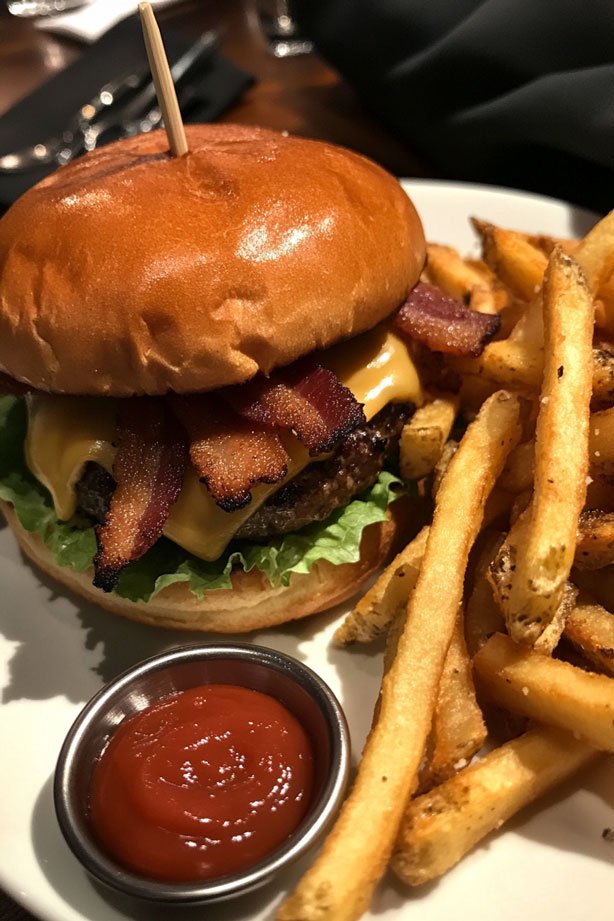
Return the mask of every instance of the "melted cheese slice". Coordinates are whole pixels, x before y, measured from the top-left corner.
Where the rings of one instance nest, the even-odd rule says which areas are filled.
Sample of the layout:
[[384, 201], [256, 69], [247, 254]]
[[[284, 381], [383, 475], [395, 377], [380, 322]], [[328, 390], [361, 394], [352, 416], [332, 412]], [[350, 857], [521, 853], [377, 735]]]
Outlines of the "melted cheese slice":
[[[58, 518], [68, 520], [76, 511], [75, 487], [87, 462], [93, 461], [112, 473], [117, 401], [107, 398], [93, 398], [37, 396], [28, 398], [29, 422], [26, 444], [26, 459], [31, 471], [50, 491]], [[322, 353], [318, 360], [333, 371], [363, 405], [366, 418], [371, 419], [389, 402], [410, 401], [420, 405], [422, 396], [418, 375], [405, 343], [386, 327], [380, 327]], [[284, 441], [289, 457], [288, 474], [281, 483], [257, 486], [252, 491], [252, 501], [246, 508], [231, 513], [225, 512], [216, 505], [191, 469], [187, 472], [182, 491], [164, 530], [166, 536], [194, 555], [205, 560], [217, 560], [242, 524], [277, 490], [313, 461], [297, 439], [288, 434]]]

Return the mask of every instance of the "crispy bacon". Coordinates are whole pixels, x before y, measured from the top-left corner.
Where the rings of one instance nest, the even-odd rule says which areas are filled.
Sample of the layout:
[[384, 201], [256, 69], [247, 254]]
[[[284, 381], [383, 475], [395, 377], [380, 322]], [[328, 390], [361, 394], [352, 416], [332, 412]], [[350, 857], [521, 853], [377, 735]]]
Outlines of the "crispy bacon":
[[283, 479], [287, 472], [288, 456], [277, 434], [259, 429], [235, 413], [230, 406], [217, 398], [208, 394], [174, 398], [173, 408], [188, 433], [190, 441], [190, 457], [193, 467], [215, 501], [224, 511], [232, 511], [247, 506], [251, 500], [251, 488], [258, 483], [274, 484]]
[[362, 406], [358, 403], [349, 389], [342, 385], [334, 373], [308, 360], [303, 360], [273, 374], [268, 378], [260, 376], [241, 386], [225, 388], [222, 394], [239, 414], [254, 424], [261, 425], [270, 430], [281, 429], [292, 430], [313, 456], [332, 449], [334, 445], [365, 420]]
[[95, 573], [94, 584], [107, 592], [113, 589], [124, 566], [142, 556], [160, 537], [173, 505], [178, 497], [182, 486], [188, 455], [185, 433], [169, 411], [167, 402], [159, 398], [129, 398], [121, 403], [118, 421], [118, 446], [113, 468], [113, 475], [117, 485], [104, 523], [96, 529], [98, 551], [94, 560]]
[[499, 329], [501, 319], [496, 315], [482, 314], [467, 307], [459, 301], [446, 295], [434, 286], [419, 282], [411, 292], [405, 303], [401, 306], [393, 322], [398, 331], [428, 346], [431, 350], [450, 354], [477, 357]]

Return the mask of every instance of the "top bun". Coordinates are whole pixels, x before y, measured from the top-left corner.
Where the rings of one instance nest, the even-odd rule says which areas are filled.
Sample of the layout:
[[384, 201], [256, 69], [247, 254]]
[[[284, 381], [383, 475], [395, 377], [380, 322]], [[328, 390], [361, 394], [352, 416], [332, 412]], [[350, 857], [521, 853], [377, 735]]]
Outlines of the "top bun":
[[178, 159], [170, 156], [164, 131], [123, 140], [92, 152], [51, 175], [23, 195], [0, 221], [0, 368], [20, 381], [49, 392], [122, 396], [202, 391], [238, 383], [376, 325], [400, 304], [419, 277], [425, 254], [423, 230], [414, 208], [396, 180], [368, 159], [329, 144], [284, 136], [270, 130], [232, 125], [187, 126], [188, 153]]

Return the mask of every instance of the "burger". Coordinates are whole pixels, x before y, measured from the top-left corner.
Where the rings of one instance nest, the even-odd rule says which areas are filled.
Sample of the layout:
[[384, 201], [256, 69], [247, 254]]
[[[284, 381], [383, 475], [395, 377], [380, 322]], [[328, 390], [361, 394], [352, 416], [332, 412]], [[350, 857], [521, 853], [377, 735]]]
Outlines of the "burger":
[[312, 614], [352, 595], [387, 557], [399, 526], [400, 481], [392, 468], [402, 427], [423, 397], [410, 339], [429, 336], [418, 328], [434, 299], [417, 283], [425, 258], [425, 238], [415, 208], [396, 180], [369, 160], [343, 149], [258, 128], [223, 125], [187, 127], [188, 155], [171, 158], [163, 131], [127, 139], [90, 153], [46, 178], [17, 201], [0, 221], [0, 506], [24, 553], [55, 580], [110, 611], [154, 625], [231, 632], [260, 628]]

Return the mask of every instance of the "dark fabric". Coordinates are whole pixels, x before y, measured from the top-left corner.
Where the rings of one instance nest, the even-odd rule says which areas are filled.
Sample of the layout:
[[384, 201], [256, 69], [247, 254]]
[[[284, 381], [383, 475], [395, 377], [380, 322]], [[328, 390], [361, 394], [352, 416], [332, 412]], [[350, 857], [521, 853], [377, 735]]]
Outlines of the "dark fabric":
[[368, 106], [447, 178], [500, 183], [551, 194], [606, 212], [614, 205], [614, 2], [608, 0], [369, 0], [295, 0], [302, 31], [312, 38], [321, 54], [355, 85]]
[[[139, 68], [147, 62], [138, 15], [121, 22], [94, 44], [78, 59], [12, 108], [0, 120], [0, 155], [11, 152], [59, 133], [83, 103], [92, 98], [104, 84], [135, 67]], [[253, 81], [252, 77], [238, 68], [215, 49], [195, 77], [195, 95], [186, 114], [186, 121], [201, 122], [212, 121], [235, 102]], [[57, 167], [50, 165], [35, 168], [25, 173], [8, 174], [0, 173], [0, 208], [9, 205], [28, 188]], [[170, 65], [183, 54], [197, 36], [164, 29], [163, 35]]]

